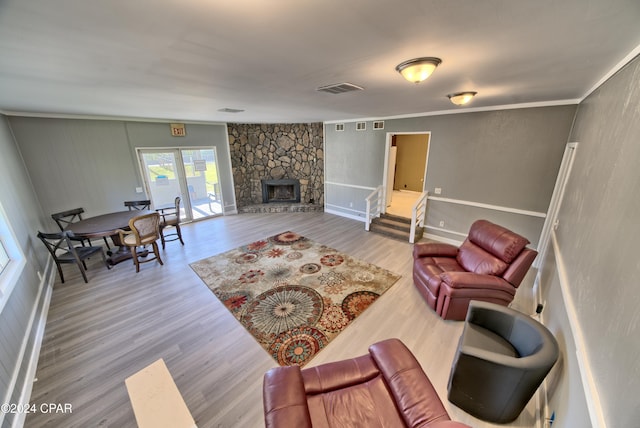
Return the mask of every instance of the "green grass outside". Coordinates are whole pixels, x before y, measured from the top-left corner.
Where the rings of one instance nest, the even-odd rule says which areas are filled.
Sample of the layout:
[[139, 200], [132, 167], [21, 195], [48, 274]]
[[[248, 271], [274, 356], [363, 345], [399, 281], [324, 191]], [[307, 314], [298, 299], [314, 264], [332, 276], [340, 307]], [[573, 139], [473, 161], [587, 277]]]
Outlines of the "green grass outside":
[[[159, 165], [149, 165], [148, 168], [153, 177], [160, 175], [164, 175], [169, 179], [175, 179], [176, 175], [173, 169], [166, 168]], [[217, 167], [215, 163], [211, 162], [207, 162], [207, 169], [205, 172], [204, 170], [206, 182], [209, 184], [217, 184], [218, 182]], [[187, 177], [197, 176], [203, 172], [201, 171], [193, 171], [193, 164], [185, 164], [184, 166]]]

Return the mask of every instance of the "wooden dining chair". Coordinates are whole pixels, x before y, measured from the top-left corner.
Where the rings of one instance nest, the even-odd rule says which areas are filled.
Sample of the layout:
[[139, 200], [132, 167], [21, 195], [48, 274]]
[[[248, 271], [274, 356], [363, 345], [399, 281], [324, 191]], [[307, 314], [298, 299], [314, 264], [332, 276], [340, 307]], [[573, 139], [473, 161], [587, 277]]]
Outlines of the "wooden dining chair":
[[[136, 267], [136, 272], [140, 272], [140, 264], [156, 260], [163, 266], [156, 240], [160, 238], [159, 226], [160, 220], [160, 215], [156, 212], [152, 213], [135, 217], [129, 220], [129, 225], [130, 231], [118, 230], [119, 237], [122, 244], [130, 248], [133, 260]], [[142, 247], [151, 245], [155, 257], [140, 260], [140, 255], [138, 254], [137, 247]]]
[[128, 208], [130, 210], [128, 211], [137, 210], [149, 210], [151, 205], [151, 201], [149, 200], [137, 200], [135, 201], [124, 201], [124, 206]]
[[[83, 220], [82, 215], [85, 212], [83, 208], [77, 208], [57, 213], [51, 214], [52, 219], [56, 222], [61, 231], [65, 231], [65, 230], [69, 225], [78, 221]], [[79, 241], [84, 247], [86, 242], [89, 247], [92, 245], [89, 238], [84, 238], [76, 237], [70, 234], [70, 239], [73, 241]], [[107, 237], [103, 237], [104, 243], [109, 250], [110, 248]]]
[[61, 264], [77, 264], [85, 283], [89, 283], [86, 273], [87, 268], [85, 260], [97, 254], [100, 254], [107, 268], [111, 268], [106, 259], [103, 246], [74, 246], [73, 242], [71, 239], [71, 233], [67, 231], [52, 233], [45, 233], [38, 231], [37, 236], [43, 242], [56, 264], [62, 284], [65, 282]]
[[[157, 209], [156, 211], [160, 214], [161, 218], [160, 225], [160, 235], [163, 249], [165, 249], [165, 242], [168, 241], [180, 240], [181, 244], [184, 245], [184, 240], [183, 242], [180, 226], [180, 207], [181, 199], [179, 196], [175, 198], [175, 206], [173, 207]], [[165, 230], [172, 227], [176, 230], [170, 233], [166, 233]], [[167, 237], [171, 237], [168, 240]]]
[[[84, 208], [77, 208], [75, 209], [69, 210], [57, 213], [51, 214], [52, 219], [56, 222], [61, 231], [64, 231], [67, 226], [72, 223], [82, 220], [82, 213], [84, 213]], [[91, 246], [91, 242], [88, 238], [84, 238], [72, 237], [71, 240], [80, 242], [84, 246], [86, 241], [87, 245]]]

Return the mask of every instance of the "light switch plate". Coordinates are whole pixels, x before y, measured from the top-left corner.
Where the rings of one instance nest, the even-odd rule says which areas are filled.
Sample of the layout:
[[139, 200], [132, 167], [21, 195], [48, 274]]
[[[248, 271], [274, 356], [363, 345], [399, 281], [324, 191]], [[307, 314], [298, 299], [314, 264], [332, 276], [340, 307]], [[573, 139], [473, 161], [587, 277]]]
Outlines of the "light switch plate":
[[143, 188], [141, 187], [136, 187], [136, 193], [143, 193]]

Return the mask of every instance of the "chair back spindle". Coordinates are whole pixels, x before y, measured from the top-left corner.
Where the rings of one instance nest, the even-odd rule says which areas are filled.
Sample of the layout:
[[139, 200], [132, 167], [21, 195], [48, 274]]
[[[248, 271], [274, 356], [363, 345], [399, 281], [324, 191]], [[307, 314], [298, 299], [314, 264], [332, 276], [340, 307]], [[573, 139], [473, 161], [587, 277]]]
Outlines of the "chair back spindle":
[[129, 209], [129, 211], [136, 210], [149, 210], [151, 205], [151, 201], [149, 200], [137, 200], [133, 201], [125, 201], [123, 205]]

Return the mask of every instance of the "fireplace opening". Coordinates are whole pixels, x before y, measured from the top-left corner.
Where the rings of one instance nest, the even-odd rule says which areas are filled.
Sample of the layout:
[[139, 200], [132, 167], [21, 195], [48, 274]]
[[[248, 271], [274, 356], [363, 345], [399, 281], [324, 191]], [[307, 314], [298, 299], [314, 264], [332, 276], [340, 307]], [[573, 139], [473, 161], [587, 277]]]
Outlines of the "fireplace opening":
[[261, 180], [262, 184], [262, 202], [265, 203], [292, 202], [299, 203], [301, 199], [300, 192], [300, 182], [296, 179], [272, 179], [270, 180]]

